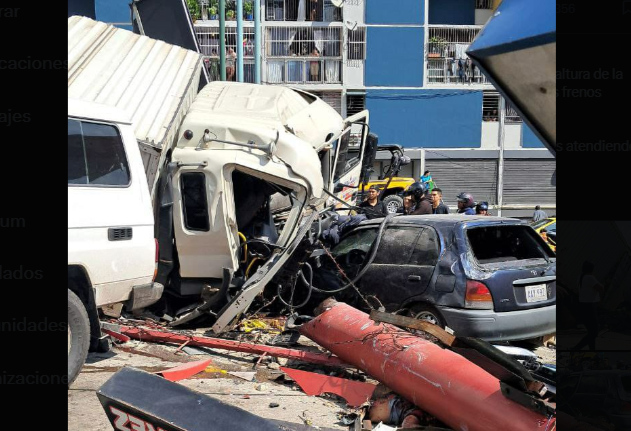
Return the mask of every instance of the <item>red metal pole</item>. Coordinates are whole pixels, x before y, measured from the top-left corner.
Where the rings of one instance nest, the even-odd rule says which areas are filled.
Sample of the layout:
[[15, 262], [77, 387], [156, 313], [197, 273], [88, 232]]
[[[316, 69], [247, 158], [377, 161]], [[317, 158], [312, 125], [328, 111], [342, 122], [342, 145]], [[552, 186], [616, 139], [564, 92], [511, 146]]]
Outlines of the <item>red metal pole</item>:
[[316, 318], [301, 327], [301, 333], [332, 352], [342, 360], [361, 369], [422, 409], [433, 415], [455, 430], [482, 431], [510, 430], [515, 431], [553, 431], [557, 425], [554, 417], [549, 419], [506, 398], [501, 394], [499, 380], [481, 368], [456, 353], [388, 324], [379, 324], [371, 320], [368, 315], [346, 304], [329, 302], [326, 309]]
[[321, 353], [306, 352], [294, 349], [247, 343], [237, 341], [206, 337], [198, 336], [192, 336], [161, 330], [149, 329], [142, 327], [135, 327], [121, 326], [119, 332], [132, 338], [144, 341], [163, 342], [179, 344], [189, 340], [189, 346], [197, 346], [256, 354], [260, 355], [265, 353], [271, 356], [298, 360], [325, 365], [336, 366], [342, 366], [346, 364], [337, 357]]

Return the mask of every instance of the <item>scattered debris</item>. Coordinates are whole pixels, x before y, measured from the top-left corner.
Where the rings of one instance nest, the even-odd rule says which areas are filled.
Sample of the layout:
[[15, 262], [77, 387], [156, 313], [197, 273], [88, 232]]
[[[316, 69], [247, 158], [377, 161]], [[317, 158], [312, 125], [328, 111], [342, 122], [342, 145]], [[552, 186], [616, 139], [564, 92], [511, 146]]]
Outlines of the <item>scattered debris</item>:
[[271, 402], [269, 405], [270, 408], [274, 408], [279, 407], [279, 404], [275, 402]]
[[275, 362], [271, 362], [267, 364], [267, 368], [274, 370], [279, 370], [281, 367], [279, 363]]
[[253, 331], [262, 331], [266, 332], [279, 334], [283, 331], [284, 327], [285, 318], [253, 318], [249, 319], [243, 320], [239, 323], [238, 328], [241, 332], [249, 333]]
[[339, 378], [338, 377], [324, 376], [320, 374], [289, 368], [281, 367], [281, 370], [293, 378], [306, 394], [311, 396], [318, 395], [325, 393], [332, 393], [340, 396], [345, 399], [350, 406], [357, 407], [368, 401], [372, 395], [376, 385]]
[[123, 334], [104, 328], [101, 329], [102, 332], [107, 334], [111, 337], [123, 343], [125, 343], [131, 340], [131, 338]]
[[267, 389], [267, 385], [261, 383], [255, 386], [255, 390], [260, 391], [266, 391]]
[[299, 350], [280, 347], [269, 346], [201, 336], [191, 336], [172, 331], [152, 329], [140, 326], [121, 326], [121, 333], [133, 338], [145, 341], [172, 343], [178, 344], [190, 339], [189, 345], [194, 346], [198, 346], [256, 354], [267, 354], [271, 356], [284, 357], [289, 359], [293, 359], [325, 365], [336, 366], [343, 366], [345, 363], [336, 357], [321, 353], [306, 352]]
[[206, 360], [190, 362], [156, 373], [161, 376], [167, 380], [174, 382], [188, 378], [200, 372], [205, 370], [212, 361], [211, 359]]
[[[360, 369], [391, 388], [399, 395], [411, 401], [422, 410], [434, 416], [452, 428], [473, 431], [488, 431], [500, 429], [523, 430], [532, 431], [532, 424], [541, 422], [550, 430], [557, 421], [549, 412], [554, 406], [541, 398], [541, 394], [528, 390], [537, 387], [540, 391], [541, 385], [522, 381], [527, 390], [521, 390], [508, 385], [464, 357], [389, 324], [375, 324], [368, 315], [343, 303], [327, 300], [317, 308], [322, 311], [320, 315], [300, 328], [301, 333], [335, 354], [342, 360]], [[484, 417], [486, 421], [480, 421], [478, 417]]]
[[240, 372], [234, 371], [236, 372], [229, 371], [227, 374], [240, 378], [247, 381], [253, 381], [255, 377], [256, 373], [257, 372]]

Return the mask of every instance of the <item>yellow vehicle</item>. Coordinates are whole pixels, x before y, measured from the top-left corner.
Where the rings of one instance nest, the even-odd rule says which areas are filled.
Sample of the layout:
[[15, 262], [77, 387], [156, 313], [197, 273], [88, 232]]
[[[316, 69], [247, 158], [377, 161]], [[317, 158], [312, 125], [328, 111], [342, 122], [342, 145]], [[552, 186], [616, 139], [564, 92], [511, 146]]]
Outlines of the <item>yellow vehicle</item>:
[[404, 155], [404, 149], [399, 145], [393, 144], [391, 145], [379, 145], [376, 151], [390, 151], [392, 155], [390, 162], [381, 178], [377, 180], [369, 181], [360, 186], [360, 195], [358, 201], [363, 200], [364, 195], [371, 186], [376, 187], [380, 194], [380, 198], [384, 203], [389, 213], [396, 213], [403, 205], [403, 199], [401, 195], [408, 187], [416, 181], [414, 178], [406, 177], [396, 177], [402, 167], [410, 162], [409, 157]]
[[[549, 217], [530, 224], [535, 230], [538, 233], [546, 240], [552, 249], [556, 252], [556, 217]], [[549, 234], [553, 233], [553, 235]]]

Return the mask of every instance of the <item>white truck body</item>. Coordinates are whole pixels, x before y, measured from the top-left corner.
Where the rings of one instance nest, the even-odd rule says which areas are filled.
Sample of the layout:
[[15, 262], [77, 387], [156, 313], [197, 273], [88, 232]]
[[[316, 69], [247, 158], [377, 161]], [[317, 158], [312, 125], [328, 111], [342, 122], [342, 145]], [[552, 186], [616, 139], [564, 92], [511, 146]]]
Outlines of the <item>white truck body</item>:
[[[141, 150], [156, 221], [156, 235], [160, 244], [160, 262], [156, 280], [180, 298], [199, 298], [202, 293], [228, 299], [223, 290], [227, 272], [240, 279], [230, 288], [237, 289], [247, 285], [248, 291], [226, 315], [214, 329], [219, 332], [260, 292], [291, 254], [281, 250], [292, 249], [307, 209], [336, 203], [326, 192], [335, 193], [346, 202], [354, 203], [360, 178], [368, 128], [368, 112], [364, 111], [345, 121], [331, 106], [311, 94], [283, 87], [213, 81], [197, 93], [203, 61], [200, 54], [81, 17], [70, 17], [69, 22], [69, 97], [109, 105], [128, 114]], [[248, 256], [243, 242], [267, 241], [275, 249], [263, 258]], [[271, 209], [278, 200], [289, 213], [281, 218], [272, 215]], [[252, 273], [265, 266], [265, 277]]]

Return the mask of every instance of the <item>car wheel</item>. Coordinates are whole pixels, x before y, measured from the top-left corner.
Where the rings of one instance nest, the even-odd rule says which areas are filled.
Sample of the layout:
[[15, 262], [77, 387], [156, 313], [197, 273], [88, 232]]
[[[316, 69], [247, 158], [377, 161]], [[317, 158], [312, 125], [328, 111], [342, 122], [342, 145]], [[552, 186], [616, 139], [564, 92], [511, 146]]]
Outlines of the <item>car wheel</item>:
[[400, 196], [394, 195], [390, 195], [383, 199], [383, 203], [387, 210], [390, 214], [396, 213], [403, 205], [403, 200]]
[[75, 380], [84, 363], [88, 353], [90, 338], [90, 325], [87, 311], [83, 303], [74, 292], [68, 289], [68, 383], [68, 387]]
[[445, 328], [445, 323], [444, 319], [438, 310], [431, 306], [427, 304], [417, 304], [411, 307], [411, 313], [416, 319], [423, 320], [427, 321], [442, 328]]

